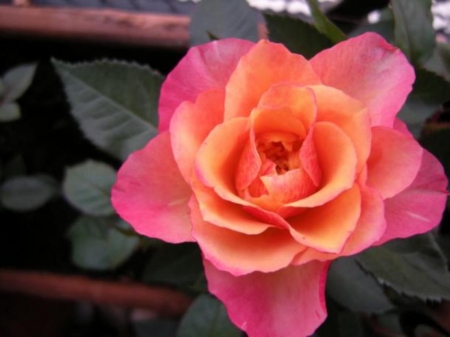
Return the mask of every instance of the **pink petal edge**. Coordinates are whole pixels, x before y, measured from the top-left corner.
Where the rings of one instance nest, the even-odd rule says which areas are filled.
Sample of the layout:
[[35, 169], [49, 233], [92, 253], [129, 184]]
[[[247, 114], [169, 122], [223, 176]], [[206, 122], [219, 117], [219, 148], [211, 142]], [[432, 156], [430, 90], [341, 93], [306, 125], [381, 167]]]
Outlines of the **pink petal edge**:
[[194, 102], [199, 94], [205, 90], [216, 89], [224, 89], [230, 77], [241, 57], [247, 53], [254, 44], [249, 41], [231, 38], [215, 41], [202, 45], [191, 48], [186, 55], [172, 71], [167, 77], [162, 86], [159, 104], [159, 131], [162, 132], [168, 130], [172, 116], [179, 105], [184, 101], [189, 101]]
[[116, 182], [112, 190], [112, 204], [120, 216], [129, 223], [140, 234], [173, 243], [177, 243], [189, 241], [194, 241], [191, 231], [188, 202], [191, 195], [190, 187], [186, 183], [180, 173], [173, 157], [170, 142], [170, 133], [165, 132], [152, 139], [145, 148], [130, 155], [119, 171]]
[[372, 121], [372, 126], [383, 125], [391, 128], [396, 115], [404, 103], [412, 87], [415, 77], [414, 70], [401, 51], [388, 43], [380, 35], [373, 33], [366, 33], [357, 37], [349, 39], [319, 53], [310, 60], [311, 64], [324, 84], [340, 89], [350, 96], [363, 102], [368, 106]]
[[263, 273], [257, 272], [243, 276], [236, 277], [226, 272], [216, 269], [208, 260], [204, 259], [204, 265], [209, 291], [216, 296], [225, 304], [230, 318], [238, 327], [247, 332], [249, 337], [299, 337], [311, 335], [326, 318], [327, 314], [324, 294], [327, 274], [329, 263], [314, 261], [301, 266], [290, 266], [272, 273]]
[[448, 182], [441, 164], [432, 154], [425, 150], [423, 150], [422, 164], [416, 178], [409, 187], [397, 195], [389, 199], [385, 200], [385, 212], [387, 224], [386, 232], [376, 244], [378, 245], [395, 238], [404, 238], [429, 231], [439, 224], [446, 205], [447, 198], [449, 194], [446, 190]]

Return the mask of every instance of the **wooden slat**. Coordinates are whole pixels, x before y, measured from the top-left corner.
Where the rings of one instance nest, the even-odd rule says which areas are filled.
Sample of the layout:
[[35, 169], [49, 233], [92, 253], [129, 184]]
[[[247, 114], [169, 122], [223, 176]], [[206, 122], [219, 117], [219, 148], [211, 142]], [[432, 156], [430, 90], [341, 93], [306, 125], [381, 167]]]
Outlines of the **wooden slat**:
[[172, 289], [154, 286], [152, 287], [139, 283], [126, 282], [116, 282], [91, 279], [87, 277], [81, 276], [58, 275], [54, 273], [0, 269], [0, 291], [25, 294], [37, 296], [43, 298], [48, 298], [62, 300], [81, 301], [85, 301], [101, 305], [110, 305], [128, 308], [136, 308], [149, 309], [156, 312], [162, 316], [180, 316], [185, 313], [192, 301], [190, 297], [182, 293]]
[[189, 43], [189, 17], [180, 15], [167, 15], [145, 14], [108, 9], [106, 10], [53, 8], [47, 7], [19, 7], [0, 5], [0, 34], [48, 37], [63, 39], [113, 43], [181, 49], [187, 48]]

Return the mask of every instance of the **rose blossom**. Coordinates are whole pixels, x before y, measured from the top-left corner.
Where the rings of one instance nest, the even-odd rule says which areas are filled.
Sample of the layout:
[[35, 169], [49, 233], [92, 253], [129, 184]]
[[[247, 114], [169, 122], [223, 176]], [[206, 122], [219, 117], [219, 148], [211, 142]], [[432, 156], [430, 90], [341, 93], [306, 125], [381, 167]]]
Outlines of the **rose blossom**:
[[327, 268], [332, 259], [353, 254], [395, 238], [403, 238], [428, 231], [438, 224], [445, 204], [447, 181], [440, 163], [417, 143], [396, 115], [411, 89], [415, 73], [403, 54], [376, 34], [367, 33], [322, 51], [310, 60], [289, 52], [284, 46], [263, 40], [256, 44], [238, 39], [225, 39], [192, 48], [167, 78], [162, 88], [159, 110], [159, 134], [143, 149], [132, 154], [120, 170], [111, 200], [119, 214], [141, 234], [174, 243], [197, 241], [202, 251], [209, 290], [224, 303], [233, 322], [251, 337], [296, 337], [312, 334], [326, 317], [324, 294]]

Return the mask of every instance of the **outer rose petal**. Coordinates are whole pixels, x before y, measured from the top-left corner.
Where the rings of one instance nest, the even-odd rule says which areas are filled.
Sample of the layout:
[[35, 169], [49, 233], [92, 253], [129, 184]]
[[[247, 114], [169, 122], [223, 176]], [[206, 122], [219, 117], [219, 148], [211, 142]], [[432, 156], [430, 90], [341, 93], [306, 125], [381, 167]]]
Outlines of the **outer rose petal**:
[[197, 241], [205, 257], [219, 269], [225, 270], [234, 275], [238, 276], [251, 273], [255, 271], [270, 272], [275, 271], [288, 266], [294, 257], [305, 248], [292, 239], [288, 231], [271, 227], [261, 234], [253, 235], [247, 235], [216, 226], [203, 220], [197, 200], [193, 197], [190, 202], [191, 212], [191, 217], [193, 225], [193, 235]]
[[253, 108], [257, 106], [262, 94], [275, 84], [283, 82], [289, 82], [294, 84], [305, 85], [320, 84], [320, 80], [307, 60], [300, 55], [293, 54], [286, 49], [283, 45], [272, 43], [266, 40], [260, 40], [246, 55], [242, 57], [231, 77], [226, 87], [225, 116], [225, 120], [236, 117], [242, 116], [247, 117]]
[[376, 244], [381, 244], [389, 240], [396, 238], [403, 238], [418, 234], [424, 233], [435, 227], [440, 221], [445, 207], [448, 194], [446, 190], [448, 182], [441, 164], [432, 154], [424, 150], [421, 167], [414, 182], [405, 190], [399, 194], [389, 199], [385, 200], [386, 211], [387, 229], [384, 235]]
[[314, 262], [301, 266], [295, 267], [291, 266], [272, 273], [263, 273], [257, 272], [239, 277], [235, 277], [223, 271], [218, 270], [208, 261], [204, 260], [205, 270], [209, 291], [218, 297], [227, 307], [229, 316], [236, 325], [247, 332], [249, 336], [266, 337], [282, 336], [287, 337], [297, 337], [311, 335], [324, 320], [327, 314], [324, 295], [326, 276], [329, 264], [321, 262]]
[[218, 90], [209, 90], [199, 94], [195, 104], [188, 101], [183, 102], [176, 111], [171, 121], [170, 129], [172, 148], [174, 156], [182, 175], [189, 184], [191, 177], [197, 151], [203, 141], [212, 129], [223, 120], [223, 113], [224, 91]]
[[112, 204], [122, 218], [131, 224], [137, 232], [143, 235], [161, 239], [168, 242], [177, 243], [194, 240], [191, 233], [188, 202], [191, 194], [190, 188], [183, 179], [173, 158], [170, 142], [170, 135], [166, 131], [150, 141], [145, 148], [130, 155], [119, 171], [116, 182], [112, 190]]
[[350, 96], [363, 102], [368, 106], [372, 121], [372, 126], [381, 125], [392, 127], [395, 116], [405, 101], [410, 91], [415, 78], [414, 71], [401, 51], [389, 44], [379, 35], [372, 33], [367, 33], [342, 42], [331, 48], [318, 53], [310, 62], [324, 84], [342, 90]]
[[159, 128], [160, 132], [168, 130], [172, 116], [178, 106], [184, 101], [189, 101], [194, 102], [199, 93], [211, 89], [224, 89], [230, 77], [241, 57], [247, 53], [254, 44], [254, 43], [244, 40], [230, 38], [209, 43], [191, 48], [185, 56], [168, 76], [162, 86], [159, 105]]
[[367, 185], [376, 188], [381, 194], [384, 199], [392, 197], [403, 190], [411, 184], [417, 175], [421, 164], [422, 158], [423, 150], [415, 139], [398, 131], [382, 127], [374, 127], [372, 130], [372, 147], [370, 155], [367, 162]]

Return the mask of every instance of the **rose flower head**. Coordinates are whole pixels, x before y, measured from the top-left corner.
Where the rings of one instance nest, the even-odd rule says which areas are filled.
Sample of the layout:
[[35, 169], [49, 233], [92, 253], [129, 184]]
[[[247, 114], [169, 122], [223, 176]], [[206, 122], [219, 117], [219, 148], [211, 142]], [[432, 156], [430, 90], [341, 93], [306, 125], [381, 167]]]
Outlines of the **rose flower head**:
[[263, 40], [257, 43], [236, 39], [219, 40], [192, 48], [168, 76], [162, 88], [159, 109], [159, 134], [143, 149], [132, 154], [120, 169], [112, 196], [114, 206], [120, 215], [143, 235], [174, 243], [196, 241], [202, 252], [209, 291], [224, 303], [233, 322], [251, 337], [296, 337], [311, 335], [326, 317], [324, 290], [329, 263], [336, 258], [353, 254], [395, 238], [403, 238], [429, 231], [439, 223], [445, 206], [447, 181], [442, 167], [435, 157], [421, 147], [396, 115], [410, 93], [415, 74], [402, 52], [374, 33], [368, 33], [347, 40], [319, 53], [310, 60], [290, 52], [282, 45]]

